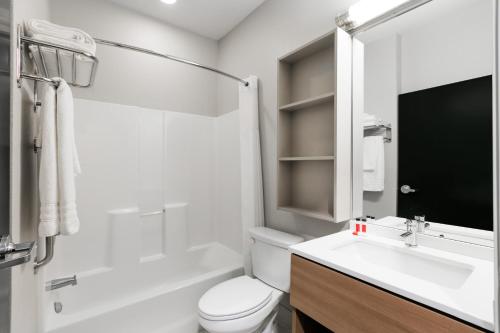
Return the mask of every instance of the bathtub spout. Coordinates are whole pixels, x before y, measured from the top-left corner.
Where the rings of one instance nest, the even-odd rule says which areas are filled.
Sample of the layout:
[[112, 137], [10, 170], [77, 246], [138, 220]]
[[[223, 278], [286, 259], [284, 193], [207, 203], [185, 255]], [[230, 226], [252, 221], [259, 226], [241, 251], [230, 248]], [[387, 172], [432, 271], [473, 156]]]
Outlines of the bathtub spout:
[[73, 286], [77, 285], [77, 279], [75, 274], [74, 276], [65, 278], [55, 279], [47, 282], [46, 285], [46, 291], [49, 291], [61, 288], [68, 286]]

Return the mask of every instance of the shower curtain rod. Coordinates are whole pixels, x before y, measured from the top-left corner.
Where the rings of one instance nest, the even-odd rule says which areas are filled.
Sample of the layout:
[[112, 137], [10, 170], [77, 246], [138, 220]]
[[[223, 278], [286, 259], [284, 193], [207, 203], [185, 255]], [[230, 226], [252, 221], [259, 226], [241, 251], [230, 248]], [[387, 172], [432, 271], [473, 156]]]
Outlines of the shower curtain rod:
[[248, 82], [238, 77], [222, 71], [212, 67], [200, 64], [196, 62], [185, 59], [168, 54], [164, 54], [151, 50], [122, 43], [118, 42], [111, 41], [98, 38], [94, 38], [95, 42], [98, 44], [111, 46], [126, 49], [137, 52], [151, 55], [163, 58], [193, 66], [214, 72], [232, 79], [238, 81], [246, 86], [250, 85]]

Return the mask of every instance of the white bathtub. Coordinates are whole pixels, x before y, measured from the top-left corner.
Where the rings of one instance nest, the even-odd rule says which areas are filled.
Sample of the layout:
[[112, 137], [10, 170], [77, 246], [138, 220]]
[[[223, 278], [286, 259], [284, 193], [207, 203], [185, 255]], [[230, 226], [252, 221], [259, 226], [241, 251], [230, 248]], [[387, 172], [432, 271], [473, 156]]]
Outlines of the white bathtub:
[[[44, 331], [52, 333], [168, 333], [198, 333], [197, 314], [197, 302], [201, 295], [212, 286], [227, 279], [243, 274], [241, 255], [217, 243], [207, 245], [191, 248], [182, 255], [172, 258], [167, 256], [149, 259], [150, 261], [135, 263], [125, 266], [123, 270], [115, 269], [102, 269], [78, 276], [78, 285], [44, 293], [43, 304], [45, 315]], [[55, 313], [54, 302], [61, 302], [63, 306], [62, 313]]]

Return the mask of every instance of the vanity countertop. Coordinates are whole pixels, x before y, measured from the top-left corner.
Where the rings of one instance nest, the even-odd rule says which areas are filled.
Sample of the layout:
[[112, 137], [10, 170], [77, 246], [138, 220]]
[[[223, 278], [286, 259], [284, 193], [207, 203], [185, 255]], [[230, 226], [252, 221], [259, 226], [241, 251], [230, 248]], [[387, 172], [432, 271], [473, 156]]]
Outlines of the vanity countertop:
[[[482, 257], [464, 255], [451, 251], [445, 251], [428, 246], [429, 242], [414, 248], [406, 247], [403, 241], [373, 234], [361, 234], [355, 237], [350, 229], [339, 233], [326, 236], [295, 245], [290, 248], [291, 252], [305, 258], [420, 303], [436, 309], [488, 330], [494, 331], [493, 297], [494, 281], [493, 262]], [[435, 242], [443, 241], [437, 238]]]

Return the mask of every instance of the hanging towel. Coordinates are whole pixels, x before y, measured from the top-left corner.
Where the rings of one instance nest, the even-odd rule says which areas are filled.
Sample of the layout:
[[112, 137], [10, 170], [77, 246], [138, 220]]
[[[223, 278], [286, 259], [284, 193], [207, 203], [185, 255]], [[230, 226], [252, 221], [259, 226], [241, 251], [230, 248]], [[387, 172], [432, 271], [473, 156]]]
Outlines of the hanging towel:
[[59, 84], [56, 90], [49, 84], [44, 85], [41, 116], [41, 139], [42, 147], [41, 152], [39, 184], [40, 200], [40, 218], [39, 233], [40, 237], [52, 236], [57, 234], [70, 235], [79, 231], [79, 221], [77, 213], [74, 177], [81, 172], [76, 147], [74, 135], [74, 120], [73, 99], [71, 90], [64, 80], [56, 78]]
[[384, 190], [384, 140], [383, 136], [368, 136], [364, 137], [363, 146], [363, 187], [364, 191], [374, 191], [376, 192]]
[[43, 237], [56, 235], [59, 231], [58, 194], [57, 157], [57, 148], [55, 118], [56, 120], [55, 92], [53, 87], [48, 84], [40, 85], [42, 90], [41, 94], [42, 98], [42, 106], [40, 122], [40, 140], [43, 146], [40, 154], [39, 187], [40, 211], [39, 236]]
[[240, 83], [239, 88], [240, 147], [241, 175], [241, 219], [243, 235], [243, 254], [245, 274], [252, 275], [250, 256], [250, 238], [249, 229], [258, 226], [264, 226], [263, 188], [262, 177], [261, 154], [259, 128], [258, 87], [258, 78], [253, 75], [245, 79], [249, 84], [247, 87]]
[[29, 19], [24, 22], [24, 33], [30, 37], [42, 41], [48, 42], [89, 53], [95, 56], [96, 48], [96, 44], [93, 38], [88, 34], [80, 29], [62, 26], [44, 20], [36, 19]]

